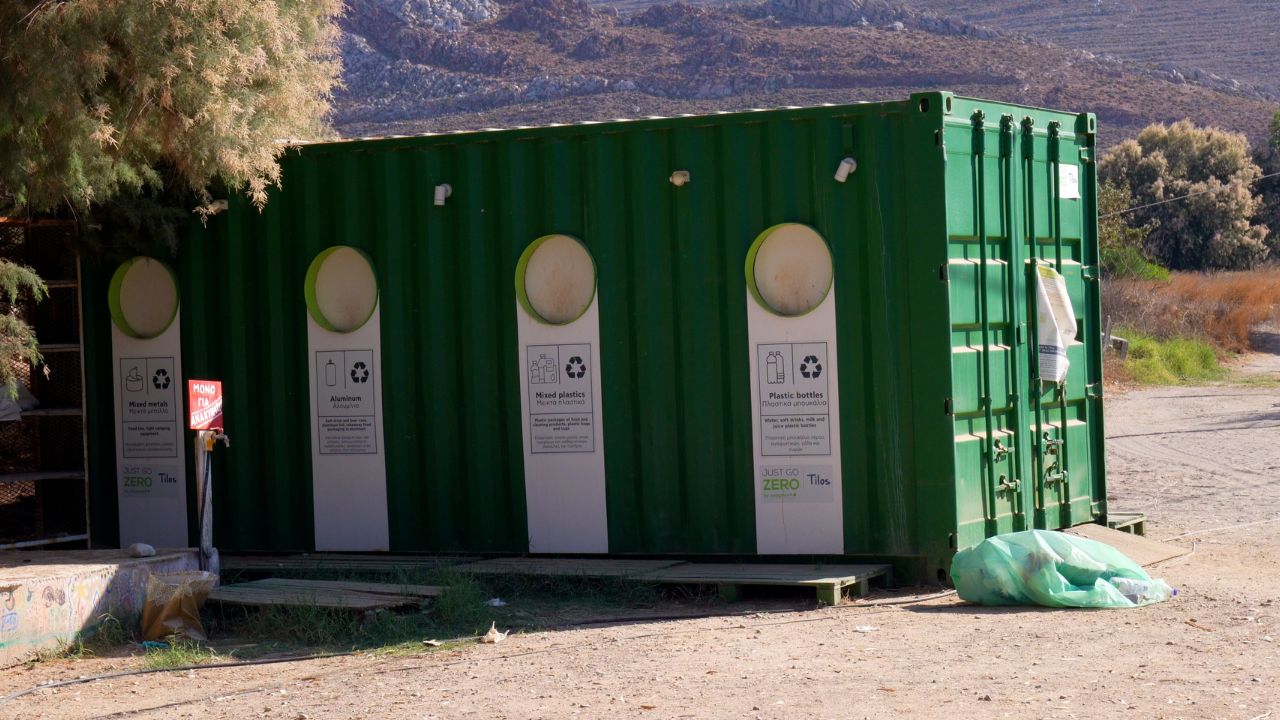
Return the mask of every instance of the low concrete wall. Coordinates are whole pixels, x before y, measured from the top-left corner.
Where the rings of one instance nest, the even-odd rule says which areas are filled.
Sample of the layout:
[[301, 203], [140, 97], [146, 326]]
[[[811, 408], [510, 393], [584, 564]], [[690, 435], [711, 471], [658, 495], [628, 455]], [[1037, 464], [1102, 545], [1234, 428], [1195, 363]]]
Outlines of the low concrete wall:
[[145, 601], [147, 581], [151, 574], [198, 570], [198, 551], [194, 549], [163, 550], [148, 558], [134, 558], [119, 550], [0, 552], [0, 669], [23, 661], [38, 651], [70, 641], [80, 632], [93, 629], [107, 614], [128, 625], [137, 623]]

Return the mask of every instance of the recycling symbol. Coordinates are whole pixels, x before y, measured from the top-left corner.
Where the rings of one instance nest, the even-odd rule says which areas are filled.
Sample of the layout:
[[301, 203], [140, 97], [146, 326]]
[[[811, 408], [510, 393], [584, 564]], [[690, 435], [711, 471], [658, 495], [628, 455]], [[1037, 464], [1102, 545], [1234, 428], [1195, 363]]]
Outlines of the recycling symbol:
[[809, 355], [804, 357], [800, 366], [800, 372], [803, 377], [814, 379], [819, 378], [822, 372], [822, 367], [817, 357], [812, 355]]
[[162, 368], [156, 370], [153, 376], [152, 381], [154, 387], [159, 390], [167, 389], [170, 385], [170, 379], [166, 370]]
[[574, 379], [581, 379], [586, 374], [586, 367], [581, 357], [577, 356], [571, 356], [566, 366], [565, 371], [568, 377]]
[[369, 371], [365, 363], [361, 361], [357, 361], [352, 366], [350, 372], [351, 380], [355, 383], [359, 384], [367, 382], [369, 378]]

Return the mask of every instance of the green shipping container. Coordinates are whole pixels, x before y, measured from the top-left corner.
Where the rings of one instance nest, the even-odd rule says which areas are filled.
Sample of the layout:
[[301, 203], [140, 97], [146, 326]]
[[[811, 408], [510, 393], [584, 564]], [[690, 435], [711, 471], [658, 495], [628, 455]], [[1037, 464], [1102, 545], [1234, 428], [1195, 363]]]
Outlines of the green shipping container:
[[[953, 552], [999, 532], [1096, 522], [1105, 517], [1094, 117], [986, 102], [934, 91], [902, 101], [310, 144], [283, 157], [283, 182], [262, 213], [238, 197], [168, 257], [179, 297], [181, 377], [222, 379], [231, 449], [216, 454], [215, 543], [223, 551], [303, 551], [318, 548], [481, 553], [579, 553], [884, 558], [912, 577], [943, 580]], [[111, 327], [120, 257], [83, 259], [92, 526], [98, 544], [121, 542], [120, 433], [121, 353]], [[1044, 267], [1060, 272], [1070, 307], [1046, 315], [1039, 294], [1058, 287]], [[1063, 383], [1047, 381], [1055, 355], [1046, 322], [1058, 329], [1069, 365]], [[368, 388], [371, 369], [378, 379], [368, 420], [359, 399], [326, 388]], [[376, 306], [343, 306], [342, 293], [376, 291]]]

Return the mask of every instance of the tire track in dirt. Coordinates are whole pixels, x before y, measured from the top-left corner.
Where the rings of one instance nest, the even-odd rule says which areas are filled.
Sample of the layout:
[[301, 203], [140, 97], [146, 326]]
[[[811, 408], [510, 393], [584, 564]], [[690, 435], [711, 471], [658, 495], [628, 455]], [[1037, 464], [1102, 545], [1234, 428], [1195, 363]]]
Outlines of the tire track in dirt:
[[1112, 478], [1111, 488], [1125, 488], [1112, 495], [1112, 506], [1145, 511], [1157, 526], [1174, 514], [1187, 530], [1234, 521], [1244, 522], [1269, 517], [1280, 495], [1280, 395], [1274, 389], [1262, 387], [1232, 387], [1228, 390], [1215, 386], [1139, 390], [1108, 398], [1107, 413], [1127, 419], [1123, 431], [1113, 428], [1107, 442], [1108, 475]]

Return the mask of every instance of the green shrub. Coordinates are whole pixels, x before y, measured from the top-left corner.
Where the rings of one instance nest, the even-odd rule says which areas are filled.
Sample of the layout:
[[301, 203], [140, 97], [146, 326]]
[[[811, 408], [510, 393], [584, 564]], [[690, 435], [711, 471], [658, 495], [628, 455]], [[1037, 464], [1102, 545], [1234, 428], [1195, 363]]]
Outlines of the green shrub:
[[1168, 385], [1221, 379], [1226, 373], [1212, 347], [1201, 340], [1190, 338], [1176, 338], [1162, 340], [1127, 329], [1120, 329], [1117, 334], [1128, 339], [1130, 344], [1125, 366], [1136, 382], [1153, 385]]
[[1101, 261], [1103, 272], [1108, 278], [1118, 278], [1157, 281], [1166, 281], [1170, 279], [1169, 270], [1155, 263], [1151, 262], [1138, 247], [1111, 247], [1101, 249]]

